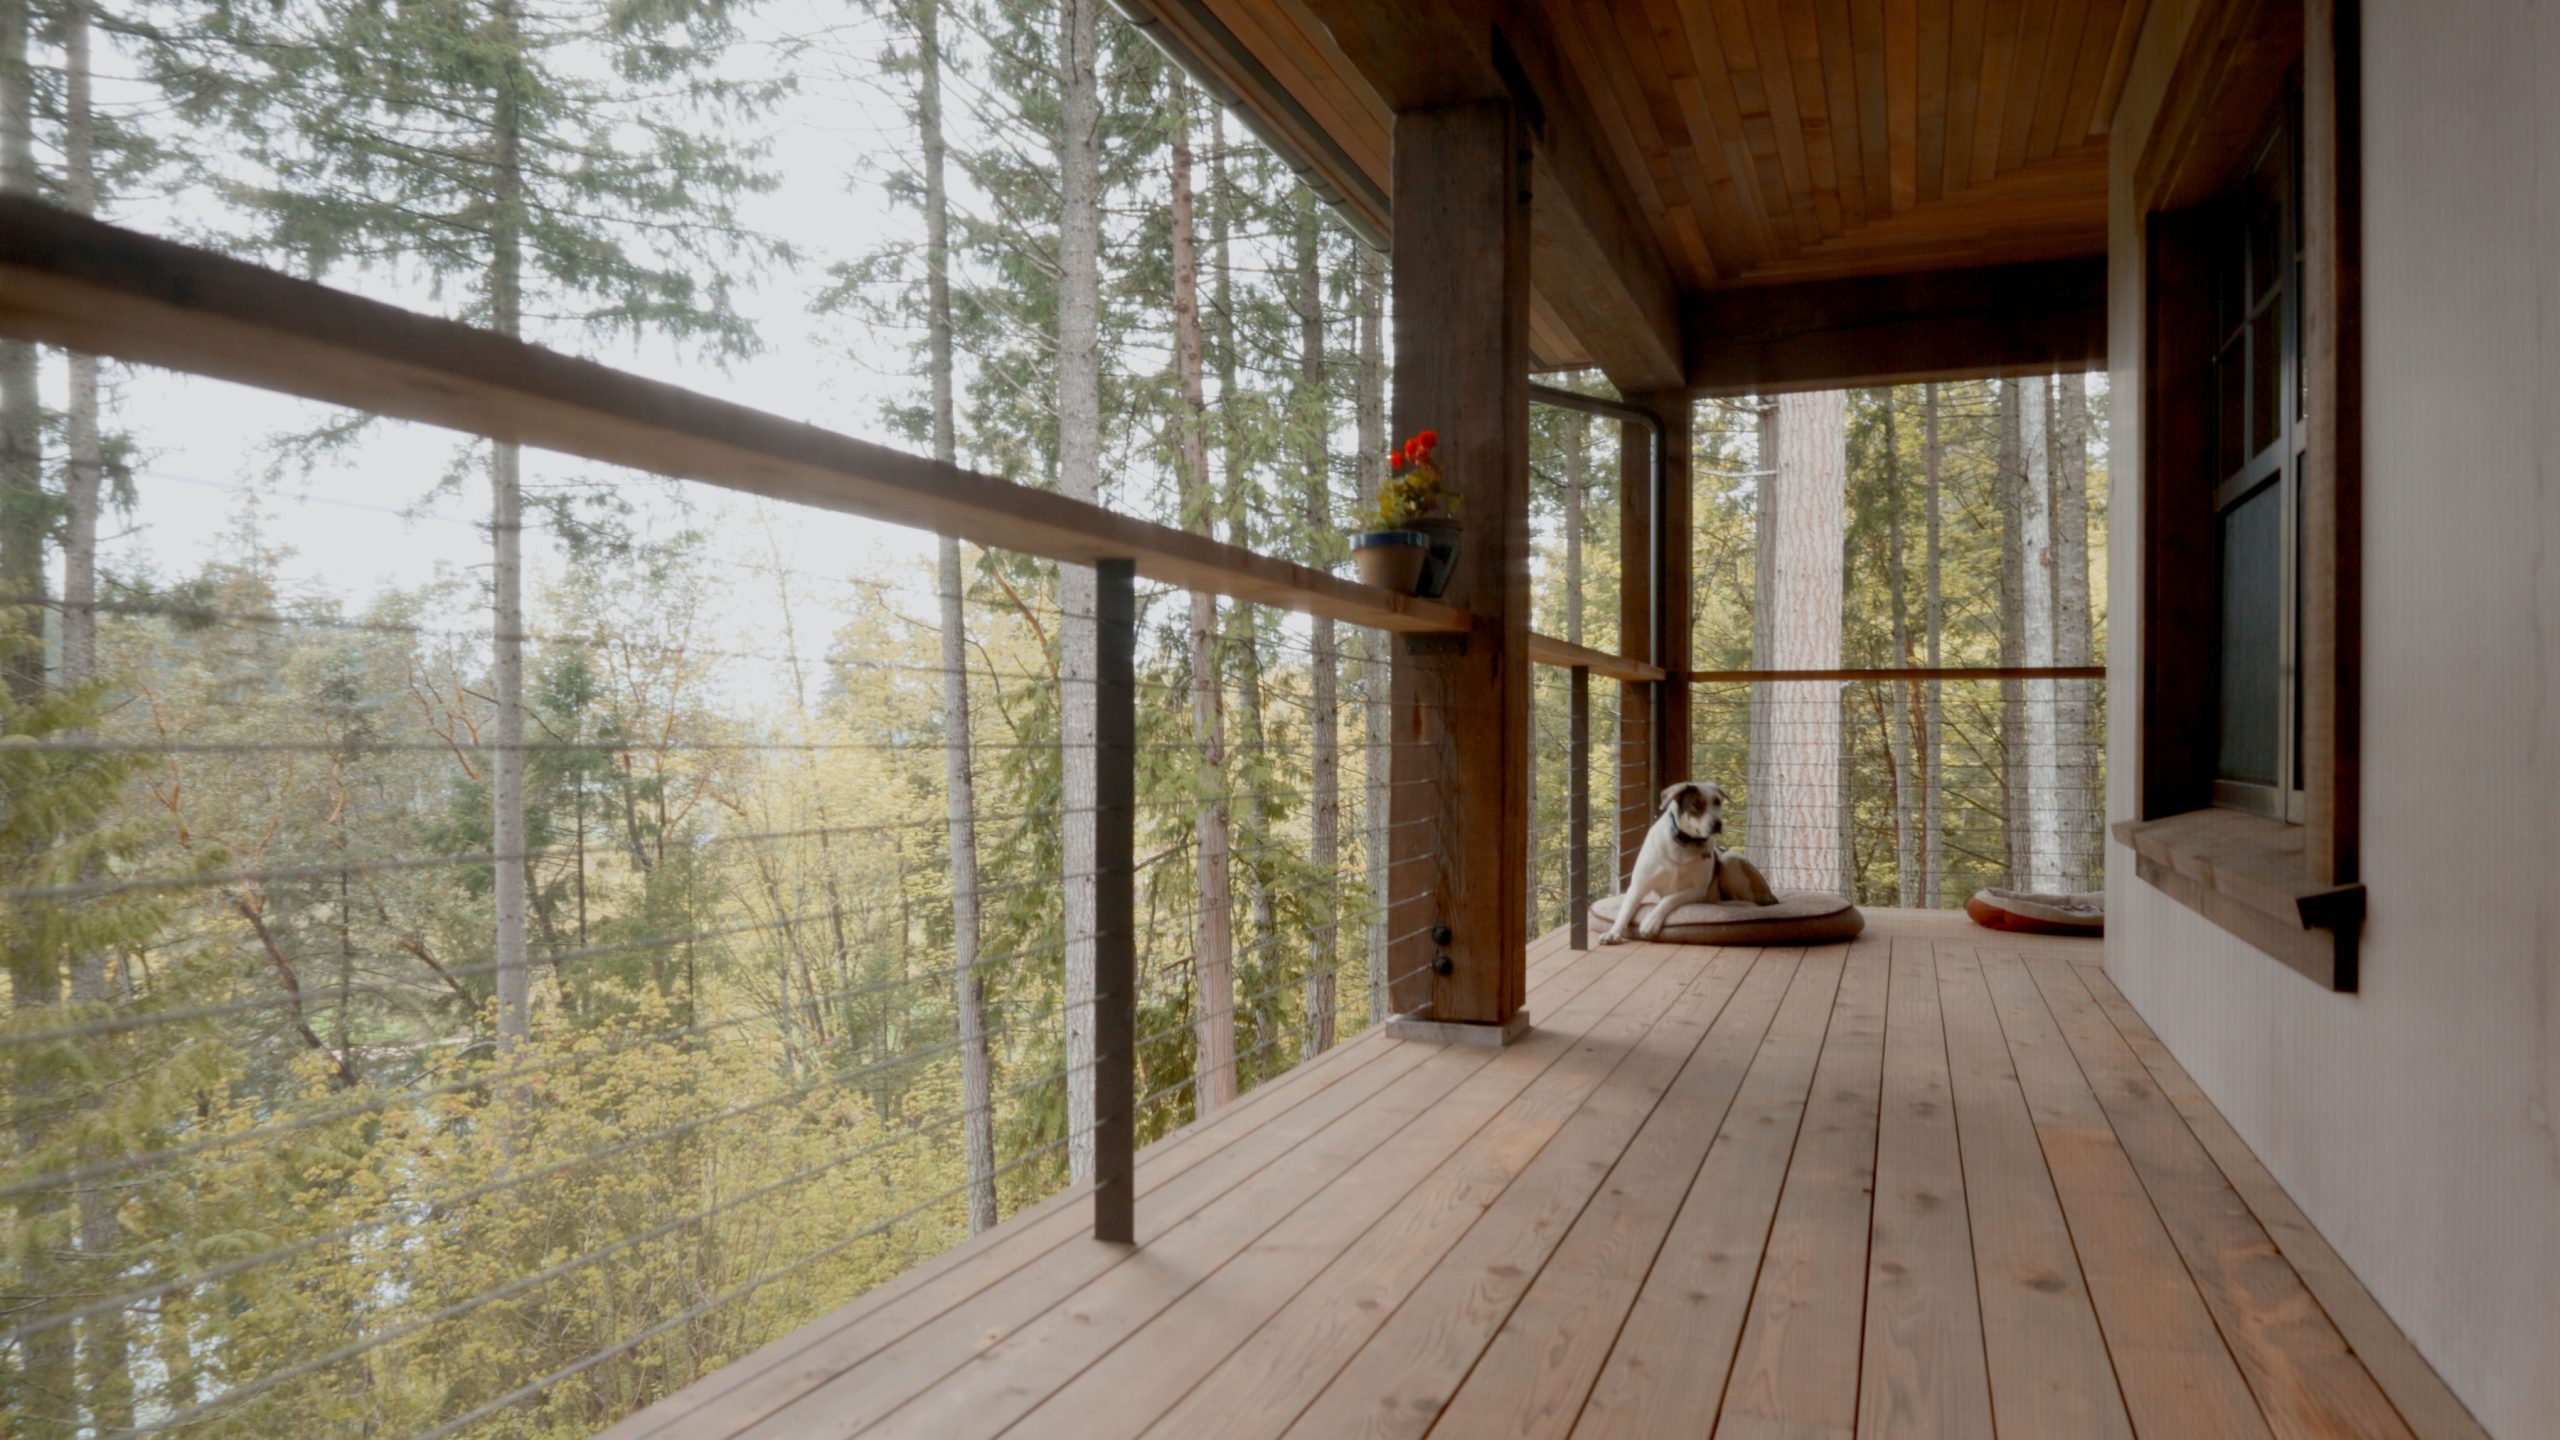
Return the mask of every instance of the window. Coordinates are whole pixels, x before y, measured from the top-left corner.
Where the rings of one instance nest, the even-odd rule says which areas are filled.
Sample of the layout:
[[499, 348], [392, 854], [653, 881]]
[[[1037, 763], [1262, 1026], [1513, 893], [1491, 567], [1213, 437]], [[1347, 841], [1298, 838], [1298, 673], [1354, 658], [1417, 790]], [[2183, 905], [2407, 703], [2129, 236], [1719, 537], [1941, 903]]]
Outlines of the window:
[[2120, 134], [2141, 222], [2142, 340], [2137, 383], [2140, 408], [2140, 587], [2132, 815], [2113, 830], [2133, 852], [2135, 876], [2265, 953], [2333, 989], [2352, 990], [2365, 895], [2357, 875], [2360, 469], [2357, 112], [2354, 7], [2327, 0], [2270, 1], [2199, 17], [2146, 134]]
[[2211, 217], [2215, 351], [2209, 371], [2214, 392], [2214, 464], [2209, 473], [2217, 556], [2216, 749], [2213, 802], [2293, 822], [2303, 819], [2301, 647], [2301, 482], [2309, 429], [2302, 358], [2300, 188], [2293, 91], [2280, 118], [2256, 145], [2247, 176]]

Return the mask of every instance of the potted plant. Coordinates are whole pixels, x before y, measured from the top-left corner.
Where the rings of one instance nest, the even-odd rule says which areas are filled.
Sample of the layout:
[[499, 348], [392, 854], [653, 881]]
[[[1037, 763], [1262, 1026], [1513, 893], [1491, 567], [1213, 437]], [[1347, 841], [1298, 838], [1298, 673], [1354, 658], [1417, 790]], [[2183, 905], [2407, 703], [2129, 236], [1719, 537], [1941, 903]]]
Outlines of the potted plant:
[[1437, 433], [1425, 429], [1388, 454], [1389, 476], [1379, 495], [1376, 512], [1378, 526], [1353, 537], [1354, 555], [1365, 583], [1426, 598], [1436, 598], [1446, 589], [1453, 567], [1459, 526], [1454, 513], [1456, 497], [1445, 489], [1442, 474], [1431, 457], [1437, 445]]

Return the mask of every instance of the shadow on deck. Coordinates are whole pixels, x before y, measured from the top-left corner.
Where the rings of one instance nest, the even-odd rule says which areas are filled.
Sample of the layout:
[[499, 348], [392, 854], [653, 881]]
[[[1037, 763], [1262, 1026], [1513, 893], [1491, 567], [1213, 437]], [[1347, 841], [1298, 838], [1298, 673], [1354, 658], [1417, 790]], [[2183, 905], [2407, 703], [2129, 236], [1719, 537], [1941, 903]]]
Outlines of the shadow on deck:
[[2476, 1434], [2435, 1378], [2103, 975], [2096, 943], [1993, 935], [1942, 913], [1880, 911], [1859, 943], [1804, 951], [1641, 946], [1577, 954], [1550, 935], [1531, 948], [1532, 1037], [1500, 1054], [1362, 1036], [1140, 1155], [1139, 1247], [1093, 1242], [1082, 1192], [1060, 1196], [616, 1426], [611, 1437], [1096, 1436], [1894, 1435], [2060, 1437]]

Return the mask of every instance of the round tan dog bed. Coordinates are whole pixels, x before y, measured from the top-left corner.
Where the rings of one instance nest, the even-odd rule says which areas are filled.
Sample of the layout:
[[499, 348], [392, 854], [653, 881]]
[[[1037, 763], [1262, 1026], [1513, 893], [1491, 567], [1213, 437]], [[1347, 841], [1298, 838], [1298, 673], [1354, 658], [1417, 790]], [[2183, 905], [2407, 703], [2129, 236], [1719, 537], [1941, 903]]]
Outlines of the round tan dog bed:
[[[1761, 946], [1834, 942], [1853, 938], [1864, 930], [1863, 914], [1847, 900], [1836, 895], [1802, 892], [1780, 896], [1777, 905], [1763, 906], [1746, 903], [1689, 904], [1671, 913], [1658, 940], [1669, 943]], [[1592, 903], [1590, 915], [1595, 939], [1615, 923], [1621, 898], [1613, 896]], [[1633, 924], [1628, 938], [1637, 938]]]
[[1975, 923], [1996, 931], [2053, 935], [2095, 936], [2104, 933], [2104, 898], [2102, 893], [2055, 894], [2031, 894], [1991, 888], [1979, 892], [1966, 903], [1966, 913]]

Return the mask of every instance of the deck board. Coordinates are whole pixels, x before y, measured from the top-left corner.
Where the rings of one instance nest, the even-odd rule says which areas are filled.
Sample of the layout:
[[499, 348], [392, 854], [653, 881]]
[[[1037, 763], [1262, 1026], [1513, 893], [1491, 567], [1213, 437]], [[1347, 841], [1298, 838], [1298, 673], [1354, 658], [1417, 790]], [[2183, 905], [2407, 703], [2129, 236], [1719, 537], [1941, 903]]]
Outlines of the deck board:
[[816, 1437], [1641, 1436], [2359, 1436], [2476, 1440], [2476, 1426], [2105, 977], [2096, 944], [1987, 934], [1947, 915], [1881, 911], [1858, 943], [1803, 951], [1643, 945], [1576, 953], [1550, 935], [1530, 949], [1532, 1037], [1499, 1053], [1359, 1036], [1141, 1154], [1137, 1247], [1094, 1243], [1083, 1191], [1057, 1196], [612, 1428], [614, 1440], [806, 1440]]
[[[1438, 1421], [1442, 1433], [1487, 1436], [1560, 1436], [1568, 1431], [1650, 1264], [1688, 1190], [1780, 998], [1781, 985], [1763, 982], [1737, 998], [1726, 1017], [1681, 1037], [1690, 1043], [1677, 1079], [1654, 1109]], [[1756, 972], [1774, 982], [1785, 977], [1773, 966]]]
[[[1791, 1437], [1845, 1439], [1854, 1433], [1858, 1405], [1859, 1363], [1873, 1197], [1890, 941], [1880, 937], [1859, 940], [1849, 950], [1844, 969], [1724, 1397], [1717, 1433], [1745, 1440]], [[1714, 1204], [1711, 1190], [1698, 1198]]]
[[1960, 944], [1940, 942], [1934, 955], [1962, 1156], [1984, 1347], [1996, 1428], [2012, 1435], [2071, 1435], [2096, 1440], [2132, 1440], [2133, 1433], [2095, 1310], [2016, 1069], [1973, 950]]
[[1109, 1355], [1025, 1416], [1024, 1433], [1042, 1436], [1125, 1435], [1139, 1432], [1182, 1395], [1187, 1378], [1200, 1375], [1235, 1349], [1254, 1328], [1382, 1220], [1405, 1208], [1414, 1190], [1491, 1126], [1556, 1128], [1608, 1068], [1600, 1059], [1667, 1027], [1653, 1023], [1668, 1007], [1675, 1012], [1711, 995], [1713, 988], [1691, 967], [1669, 965], [1659, 948], [1626, 966], [1642, 976], [1605, 1016], [1600, 1011], [1611, 993], [1595, 989], [1480, 1071], [1468, 1088], [1436, 1105], [1361, 1163], [1335, 1177], [1322, 1193], [1213, 1273]]
[[1898, 936], [1893, 941], [1880, 1116], [1875, 1175], [1873, 1232], [1868, 1251], [1867, 1303], [1857, 1433], [1888, 1440], [1900, 1436], [1991, 1435], [1993, 1422], [1982, 1314], [1969, 1221], [1970, 1207], [1950, 1074], [1947, 1032], [1941, 1013], [1932, 940]]

